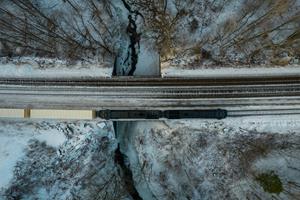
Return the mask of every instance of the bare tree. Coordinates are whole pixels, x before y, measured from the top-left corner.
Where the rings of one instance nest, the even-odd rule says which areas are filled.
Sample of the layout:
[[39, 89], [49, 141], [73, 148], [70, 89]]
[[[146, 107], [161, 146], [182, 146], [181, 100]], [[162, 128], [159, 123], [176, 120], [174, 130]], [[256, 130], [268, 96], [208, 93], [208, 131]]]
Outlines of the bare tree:
[[181, 1], [179, 0], [130, 0], [131, 5], [133, 6], [142, 13], [145, 19], [146, 28], [148, 33], [149, 37], [154, 40], [162, 59], [166, 59], [169, 55], [174, 53], [174, 46], [176, 35], [176, 30], [182, 19], [189, 14], [187, 9], [192, 6], [194, 0]]
[[22, 55], [34, 53], [39, 56], [58, 57], [73, 59], [81, 59], [85, 57], [101, 56], [114, 57], [114, 48], [113, 39], [116, 34], [116, 27], [113, 25], [114, 11], [111, 5], [110, 1], [103, 1], [89, 0], [85, 1], [71, 0], [64, 0], [60, 1], [51, 8], [44, 8], [35, 0], [8, 0], [6, 5], [0, 7], [0, 42], [12, 48], [10, 55], [15, 55], [17, 47], [22, 49]]
[[173, 0], [130, 0], [129, 2], [141, 12], [145, 18], [147, 36], [151, 38], [155, 42], [163, 62], [171, 59], [180, 60], [195, 58], [189, 65], [201, 65], [204, 60], [211, 60], [215, 66], [217, 64], [223, 65], [230, 64], [268, 64], [283, 65], [288, 64], [291, 58], [299, 58], [299, 32], [300, 28], [299, 19], [300, 8], [297, 0], [282, 0], [278, 1], [248, 0], [227, 0], [223, 1], [215, 0], [191, 0], [187, 1]]
[[[179, 0], [126, 0], [133, 11], [139, 12], [145, 26], [138, 26], [136, 32], [138, 36], [149, 42], [154, 44], [161, 57], [161, 61], [178, 60], [192, 60], [187, 65], [200, 65], [206, 60], [212, 61], [213, 65], [238, 64], [267, 64], [284, 65], [289, 63], [292, 58], [299, 59], [300, 38], [299, 34], [300, 26], [300, 14], [299, 0], [280, 0], [276, 1], [252, 0], [189, 0], [185, 1]], [[11, 56], [20, 54], [25, 55], [32, 55], [78, 59], [93, 57], [106, 58], [117, 58], [120, 48], [118, 41], [128, 39], [126, 29], [128, 19], [122, 19], [122, 6], [126, 7], [121, 0], [118, 6], [108, 0], [88, 0], [84, 1], [76, 0], [55, 0], [51, 5], [46, 7], [37, 0], [5, 0], [0, 3], [0, 39], [2, 54]], [[136, 61], [132, 60], [133, 66]]]

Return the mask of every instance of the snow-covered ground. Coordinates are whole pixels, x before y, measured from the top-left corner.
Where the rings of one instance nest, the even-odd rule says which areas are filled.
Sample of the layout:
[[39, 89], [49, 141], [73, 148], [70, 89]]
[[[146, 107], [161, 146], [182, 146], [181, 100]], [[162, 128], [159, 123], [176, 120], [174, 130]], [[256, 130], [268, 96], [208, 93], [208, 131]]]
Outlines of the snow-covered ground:
[[[187, 120], [174, 120], [139, 122], [118, 122], [117, 139], [111, 122], [103, 121], [37, 121], [4, 119], [0, 121], [0, 200], [15, 199], [57, 199], [65, 200], [69, 199], [104, 200], [131, 199], [128, 184], [131, 171], [135, 187], [141, 197], [146, 200], [185, 199], [203, 200], [236, 199], [297, 199], [300, 195], [300, 115], [285, 116], [227, 118], [223, 120], [207, 120], [203, 119]], [[118, 143], [119, 143], [125, 164], [130, 171], [124, 170], [117, 155]]]
[[1, 126], [0, 127], [0, 164], [1, 162], [0, 169], [1, 178], [0, 181], [0, 188], [7, 186], [13, 177], [13, 170], [18, 160], [20, 160], [25, 154], [24, 149], [28, 144], [29, 140], [34, 139], [38, 140], [40, 142], [46, 142], [46, 144], [56, 148], [63, 144], [67, 138], [57, 130], [51, 129], [48, 131], [43, 130], [33, 131], [39, 129], [33, 123], [29, 123], [17, 122], [9, 121], [11, 122], [0, 121]]
[[86, 62], [88, 61], [83, 62], [69, 63], [67, 61], [55, 59], [51, 59], [31, 57], [21, 57], [23, 58], [14, 59], [0, 58], [0, 78], [90, 78], [107, 77], [111, 77], [112, 73], [112, 68], [113, 64], [109, 63], [97, 63], [96, 61]]
[[230, 118], [222, 120], [177, 120], [161, 122], [134, 122], [122, 125], [119, 134], [122, 150], [128, 157], [138, 191], [144, 199], [197, 199], [206, 200], [223, 199], [297, 199], [300, 195], [300, 162], [299, 158], [300, 148], [300, 116], [292, 116], [249, 117], [235, 118]]
[[[23, 57], [18, 59], [14, 59], [0, 58], [0, 78], [101, 78], [105, 77], [108, 78], [112, 76], [112, 70], [113, 63], [98, 63], [94, 61], [88, 62], [84, 62], [68, 63], [67, 61], [55, 59], [38, 58], [30, 57]], [[300, 65], [279, 66], [275, 67], [259, 66], [246, 66], [224, 67], [206, 67], [202, 66], [193, 68], [188, 66], [173, 66], [163, 62], [161, 72], [162, 77], [206, 77], [210, 78], [219, 77], [232, 77], [275, 76], [281, 76], [300, 75]], [[149, 63], [146, 68], [145, 65], [140, 65], [137, 71], [137, 75], [150, 75], [157, 74], [156, 66], [160, 64]], [[156, 69], [149, 70], [151, 67]], [[145, 67], [145, 70], [140, 68]]]
[[260, 66], [252, 67], [254, 66], [244, 67], [240, 66], [232, 67], [200, 67], [196, 68], [184, 67], [176, 67], [172, 66], [162, 65], [162, 76], [165, 77], [211, 77], [209, 78], [218, 77], [254, 77], [261, 76], [259, 77], [276, 76], [283, 76], [300, 75], [300, 65], [293, 65], [281, 67], [281, 66], [274, 67]]
[[112, 123], [101, 121], [30, 121], [8, 120], [0, 120], [0, 199], [27, 199], [51, 200], [84, 199], [90, 200], [99, 199], [126, 199], [127, 195], [114, 160], [114, 152], [117, 147], [117, 143], [114, 134]]

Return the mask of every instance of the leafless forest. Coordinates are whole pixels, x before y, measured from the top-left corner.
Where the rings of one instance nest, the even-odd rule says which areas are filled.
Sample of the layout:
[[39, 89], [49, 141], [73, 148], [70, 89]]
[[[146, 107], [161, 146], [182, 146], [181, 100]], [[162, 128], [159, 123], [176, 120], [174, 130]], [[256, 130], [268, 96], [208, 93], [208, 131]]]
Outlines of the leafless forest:
[[162, 61], [178, 62], [180, 59], [190, 65], [209, 64], [272, 64], [276, 65], [299, 64], [300, 40], [300, 0], [294, 0], [189, 0], [185, 1], [179, 0], [130, 0], [126, 1], [90, 0], [85, 1], [73, 0], [57, 0], [53, 1], [39, 0], [1, 0], [0, 5], [0, 55], [12, 57], [28, 55], [42, 57], [51, 57], [74, 60], [94, 59], [103, 60], [113, 60], [117, 55], [125, 35], [128, 22], [127, 15], [123, 2], [127, 3], [135, 16], [139, 16], [138, 29], [143, 40], [155, 45]]

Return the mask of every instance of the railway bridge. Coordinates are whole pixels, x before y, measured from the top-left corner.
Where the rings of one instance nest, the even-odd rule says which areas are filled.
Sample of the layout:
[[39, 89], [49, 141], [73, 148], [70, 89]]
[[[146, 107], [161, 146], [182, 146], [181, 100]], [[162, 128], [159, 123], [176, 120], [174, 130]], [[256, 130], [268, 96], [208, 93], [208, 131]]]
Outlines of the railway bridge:
[[126, 77], [95, 79], [66, 79], [62, 80], [50, 79], [0, 79], [0, 108], [5, 109], [23, 109], [35, 112], [49, 109], [70, 111], [75, 110], [92, 112], [91, 117], [95, 117], [97, 111], [109, 110], [112, 111], [142, 111], [146, 110], [151, 111], [158, 111], [205, 110], [211, 110], [220, 109], [228, 111], [228, 116], [232, 117], [250, 115], [289, 114], [300, 114], [300, 76], [287, 76], [285, 77], [265, 77], [233, 78], [217, 78], [213, 79], [197, 78], [150, 78]]

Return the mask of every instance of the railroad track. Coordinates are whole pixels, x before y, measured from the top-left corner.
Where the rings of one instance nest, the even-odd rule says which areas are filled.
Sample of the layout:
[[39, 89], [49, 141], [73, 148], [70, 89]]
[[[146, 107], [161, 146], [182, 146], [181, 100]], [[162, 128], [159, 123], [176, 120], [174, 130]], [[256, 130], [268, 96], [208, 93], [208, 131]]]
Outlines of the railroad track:
[[51, 109], [89, 109], [93, 110], [112, 109], [150, 109], [206, 109], [223, 108], [229, 110], [264, 110], [300, 109], [300, 77], [296, 76], [288, 76], [290, 77], [262, 78], [205, 79], [171, 78], [136, 78], [126, 77], [96, 80], [97, 79], [75, 80], [57, 80], [53, 79], [49, 80], [35, 79], [0, 79], [0, 108], [28, 108]]
[[213, 86], [222, 85], [220, 86], [229, 85], [245, 85], [278, 84], [300, 84], [300, 76], [286, 76], [284, 77], [254, 77], [244, 78], [246, 77], [238, 78], [198, 78], [163, 78], [151, 77], [147, 78], [133, 77], [121, 77], [105, 78], [97, 79], [93, 78], [87, 79], [39, 79], [17, 78], [0, 78], [0, 85], [23, 85], [46, 86], [95, 86], [99, 87], [106, 86], [124, 86], [128, 87], [133, 86]]
[[298, 96], [300, 96], [300, 84], [278, 84], [256, 85], [236, 85], [214, 86], [100, 86], [73, 86], [51, 85], [0, 85], [0, 94], [5, 95], [14, 94], [18, 94], [26, 96], [29, 95], [36, 95], [45, 96], [49, 95], [74, 96], [86, 96], [84, 97], [93, 96], [105, 97], [128, 98], [175, 99], [184, 99], [207, 98], [229, 98], [262, 97]]

